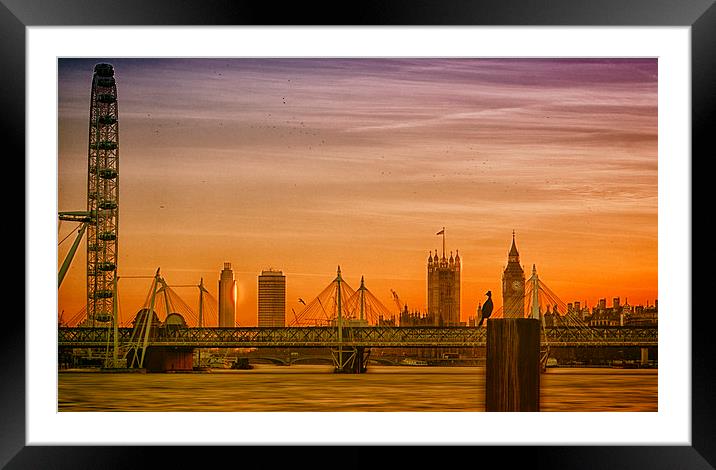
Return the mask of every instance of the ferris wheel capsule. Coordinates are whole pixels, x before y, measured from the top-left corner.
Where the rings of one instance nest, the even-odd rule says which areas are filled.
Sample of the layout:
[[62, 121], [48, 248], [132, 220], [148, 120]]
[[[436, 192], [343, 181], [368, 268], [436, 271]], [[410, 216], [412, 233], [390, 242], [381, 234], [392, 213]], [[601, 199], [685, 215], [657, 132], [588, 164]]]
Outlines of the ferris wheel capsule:
[[111, 64], [104, 63], [100, 63], [95, 65], [94, 71], [97, 76], [102, 77], [110, 77], [114, 76], [114, 70]]
[[101, 94], [97, 96], [97, 101], [101, 103], [113, 103], [116, 101], [116, 97], [114, 95], [110, 94]]
[[111, 316], [107, 313], [102, 312], [95, 315], [95, 320], [99, 322], [105, 323], [110, 321], [111, 320]]
[[110, 87], [114, 85], [115, 81], [114, 77], [104, 77], [102, 78], [98, 78], [97, 82], [98, 86], [103, 87]]

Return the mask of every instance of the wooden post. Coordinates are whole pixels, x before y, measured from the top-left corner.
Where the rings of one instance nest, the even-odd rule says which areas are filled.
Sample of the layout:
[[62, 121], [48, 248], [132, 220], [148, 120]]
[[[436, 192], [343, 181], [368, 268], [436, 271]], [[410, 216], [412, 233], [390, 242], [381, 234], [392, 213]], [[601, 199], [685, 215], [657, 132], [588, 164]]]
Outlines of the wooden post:
[[516, 412], [539, 411], [540, 377], [540, 324], [538, 319], [530, 318], [497, 318], [487, 320], [486, 365], [486, 411], [501, 412]]

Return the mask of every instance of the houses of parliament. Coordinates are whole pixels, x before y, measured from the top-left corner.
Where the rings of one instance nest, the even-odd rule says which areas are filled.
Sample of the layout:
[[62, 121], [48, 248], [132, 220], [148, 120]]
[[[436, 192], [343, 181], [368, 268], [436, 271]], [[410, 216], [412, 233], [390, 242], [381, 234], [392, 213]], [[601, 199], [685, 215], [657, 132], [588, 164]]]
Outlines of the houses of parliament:
[[[407, 307], [401, 312], [400, 321], [400, 326], [466, 326], [466, 322], [461, 322], [460, 316], [461, 296], [461, 262], [459, 251], [451, 252], [449, 258], [445, 254], [444, 228], [438, 235], [443, 234], [443, 250], [440, 256], [437, 251], [429, 253], [427, 264], [427, 313], [408, 312]], [[512, 242], [508, 255], [508, 260], [502, 275], [502, 296], [503, 314], [506, 318], [523, 316], [525, 307], [525, 274], [520, 262], [519, 253], [516, 246], [515, 235], [513, 230]]]
[[[409, 311], [406, 305], [400, 316], [400, 326], [476, 326], [481, 316], [480, 305], [474, 317], [470, 316], [467, 322], [460, 321], [461, 289], [461, 260], [458, 252], [447, 257], [443, 246], [443, 254], [430, 252], [427, 262], [427, 289], [428, 307], [427, 312]], [[651, 305], [629, 305], [628, 302], [621, 303], [619, 297], [614, 297], [612, 308], [606, 306], [606, 298], [600, 299], [597, 305], [590, 309], [585, 304], [578, 301], [566, 304], [567, 313], [575, 315], [583, 322], [590, 326], [656, 326], [658, 322], [658, 299]], [[524, 316], [526, 304], [526, 280], [524, 270], [520, 263], [520, 256], [513, 231], [511, 245], [507, 255], [507, 262], [502, 273], [502, 312], [500, 316], [504, 318], [519, 318]], [[540, 315], [544, 315], [545, 326], [554, 326], [560, 324], [560, 318], [556, 315], [557, 305], [552, 312], [548, 304], [544, 313], [540, 305]], [[485, 293], [481, 291], [468, 294], [481, 296]]]

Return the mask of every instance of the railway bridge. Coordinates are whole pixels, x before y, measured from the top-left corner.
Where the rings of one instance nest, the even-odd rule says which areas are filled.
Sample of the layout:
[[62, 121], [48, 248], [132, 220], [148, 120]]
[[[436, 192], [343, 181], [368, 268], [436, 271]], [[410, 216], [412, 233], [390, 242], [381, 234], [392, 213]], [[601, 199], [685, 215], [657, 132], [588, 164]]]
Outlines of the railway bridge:
[[[486, 346], [486, 328], [470, 327], [398, 327], [390, 326], [344, 327], [342, 334], [335, 327], [296, 327], [274, 328], [243, 327], [231, 328], [210, 328], [158, 326], [144, 339], [137, 335], [137, 328], [107, 328], [63, 327], [58, 329], [58, 347], [69, 349], [81, 348], [115, 350], [115, 357], [126, 357], [130, 367], [145, 367], [145, 354], [162, 354], [172, 358], [192, 356], [195, 349], [223, 348], [326, 348], [331, 350], [336, 370], [346, 372], [365, 372], [372, 348], [465, 348]], [[644, 349], [658, 346], [658, 329], [653, 327], [617, 327], [585, 328], [569, 326], [543, 328], [541, 341], [543, 350], [567, 347], [611, 347]]]
[[[202, 328], [190, 327], [175, 328], [158, 326], [148, 339], [147, 346], [154, 347], [233, 348], [252, 348], [269, 347], [274, 348], [327, 347], [332, 348], [345, 347], [384, 348], [449, 347], [485, 347], [487, 329], [480, 327], [407, 327], [369, 326], [352, 328], [344, 327], [341, 341], [336, 327], [297, 327], [269, 328], [247, 327], [225, 328], [206, 327]], [[579, 327], [562, 326], [543, 329], [542, 343], [551, 347], [585, 347], [606, 346], [629, 347], [652, 347], [658, 344], [658, 329], [654, 327], [604, 327], [584, 329]], [[108, 328], [62, 327], [58, 331], [58, 346], [73, 348], [102, 348], [114, 342], [113, 330]], [[117, 343], [126, 346], [132, 342], [133, 328], [117, 328]]]

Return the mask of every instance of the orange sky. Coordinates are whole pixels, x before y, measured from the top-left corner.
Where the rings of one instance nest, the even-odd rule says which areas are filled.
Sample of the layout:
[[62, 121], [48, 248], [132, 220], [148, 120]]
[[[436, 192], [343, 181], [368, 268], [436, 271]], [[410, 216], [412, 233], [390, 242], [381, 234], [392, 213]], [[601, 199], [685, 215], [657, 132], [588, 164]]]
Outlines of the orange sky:
[[[86, 209], [88, 108], [93, 65], [101, 61], [112, 63], [116, 70], [120, 118], [120, 157], [119, 276], [152, 275], [158, 266], [169, 284], [198, 284], [200, 276], [215, 297], [222, 264], [231, 261], [239, 287], [238, 321], [241, 326], [255, 326], [257, 278], [263, 268], [273, 267], [287, 274], [287, 321], [304, 307], [296, 299], [312, 299], [334, 278], [337, 264], [353, 289], [364, 275], [367, 287], [391, 310], [397, 310], [389, 290], [393, 288], [411, 309], [426, 309], [426, 263], [429, 251], [442, 248], [438, 230], [446, 226], [447, 251], [459, 250], [463, 263], [461, 313], [465, 321], [490, 289], [498, 306], [502, 304], [500, 283], [514, 229], [525, 272], [535, 263], [541, 279], [565, 302], [581, 301], [593, 306], [599, 297], [628, 299], [631, 305], [653, 303], [657, 296], [657, 62], [650, 59], [607, 60], [491, 59], [215, 59], [61, 59], [59, 63], [58, 211]], [[67, 320], [85, 304], [85, 246], [83, 242], [59, 293], [59, 309]], [[119, 284], [123, 319], [133, 316], [145, 300], [151, 281], [126, 279]], [[191, 306], [197, 306], [196, 290], [177, 289]], [[61, 241], [76, 225], [62, 221], [57, 235]], [[72, 240], [59, 246], [59, 267]]]

